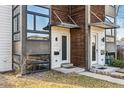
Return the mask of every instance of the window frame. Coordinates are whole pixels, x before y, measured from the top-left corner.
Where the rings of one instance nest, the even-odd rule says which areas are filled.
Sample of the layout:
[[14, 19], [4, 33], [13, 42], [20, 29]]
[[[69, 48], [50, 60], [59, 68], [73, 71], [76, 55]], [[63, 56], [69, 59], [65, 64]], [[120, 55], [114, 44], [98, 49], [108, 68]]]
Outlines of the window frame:
[[[21, 6], [17, 5], [16, 6], [12, 8], [12, 28], [13, 32], [12, 30], [13, 34], [12, 32], [13, 41], [16, 42], [20, 41], [20, 37], [19, 40], [14, 40], [14, 35], [20, 34], [20, 28], [19, 30], [20, 26], [20, 20], [19, 22], [20, 18], [19, 15], [20, 17], [20, 12], [15, 15], [14, 16], [14, 12], [16, 9], [17, 8]], [[17, 27], [17, 30], [18, 31], [14, 32], [14, 19], [17, 18], [17, 25], [16, 23]]]
[[50, 28], [50, 10], [51, 9], [43, 6], [37, 5], [33, 5], [35, 6], [45, 8], [49, 10], [49, 15], [46, 15], [44, 14], [31, 11], [28, 11], [27, 9], [27, 5], [26, 7], [26, 25], [27, 24], [27, 16], [29, 14], [34, 16], [33, 19], [33, 23], [34, 21], [33, 26], [33, 30], [29, 30], [27, 29], [27, 25], [26, 26], [26, 29], [27, 33], [35, 33], [44, 34], [48, 34], [49, 35], [49, 39], [47, 40], [42, 40], [28, 39], [26, 34], [26, 39], [30, 41], [50, 41], [50, 29], [46, 32], [41, 30], [42, 31], [36, 30], [36, 16], [39, 16], [49, 18], [49, 23], [48, 24]]

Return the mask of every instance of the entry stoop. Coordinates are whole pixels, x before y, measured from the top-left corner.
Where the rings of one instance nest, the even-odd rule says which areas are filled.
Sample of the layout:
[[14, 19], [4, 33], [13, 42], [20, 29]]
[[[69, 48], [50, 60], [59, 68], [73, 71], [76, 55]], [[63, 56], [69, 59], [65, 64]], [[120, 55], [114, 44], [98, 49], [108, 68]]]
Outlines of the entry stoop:
[[105, 75], [111, 75], [112, 72], [115, 72], [119, 70], [121, 68], [113, 67], [106, 66], [98, 65], [94, 65], [96, 66], [92, 66], [90, 69], [91, 72]]
[[75, 66], [71, 63], [63, 63], [62, 62], [61, 67], [66, 68], [73, 68]]

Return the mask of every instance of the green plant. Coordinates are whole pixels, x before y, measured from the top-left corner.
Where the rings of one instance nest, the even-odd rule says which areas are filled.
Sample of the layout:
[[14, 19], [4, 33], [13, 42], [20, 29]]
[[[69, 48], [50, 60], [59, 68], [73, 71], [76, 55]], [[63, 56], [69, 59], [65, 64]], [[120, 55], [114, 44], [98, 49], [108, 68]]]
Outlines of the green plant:
[[124, 60], [119, 60], [113, 59], [111, 65], [111, 66], [123, 68], [124, 66]]

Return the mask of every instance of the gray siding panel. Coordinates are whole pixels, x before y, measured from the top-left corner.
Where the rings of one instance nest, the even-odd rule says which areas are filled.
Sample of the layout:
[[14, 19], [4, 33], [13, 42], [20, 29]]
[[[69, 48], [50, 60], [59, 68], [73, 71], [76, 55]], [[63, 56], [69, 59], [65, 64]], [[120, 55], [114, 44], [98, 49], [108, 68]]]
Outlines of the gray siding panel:
[[13, 70], [12, 69], [12, 6], [6, 5], [1, 5], [0, 8], [0, 72], [5, 71]]

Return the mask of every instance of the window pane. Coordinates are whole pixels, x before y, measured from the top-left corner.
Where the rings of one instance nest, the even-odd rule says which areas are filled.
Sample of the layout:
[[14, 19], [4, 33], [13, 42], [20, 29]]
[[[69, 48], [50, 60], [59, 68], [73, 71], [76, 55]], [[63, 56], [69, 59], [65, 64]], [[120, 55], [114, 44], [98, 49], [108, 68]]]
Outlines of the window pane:
[[20, 10], [20, 9], [19, 5], [14, 11], [14, 15], [19, 14]]
[[49, 15], [49, 9], [41, 7], [30, 5], [28, 5], [27, 8], [28, 11], [30, 11], [43, 14], [48, 15]]
[[20, 33], [16, 33], [18, 34], [14, 34], [14, 40], [17, 41], [15, 40], [20, 40]]
[[33, 33], [27, 33], [27, 39], [30, 40], [48, 40], [49, 38], [49, 34], [45, 34]]
[[49, 18], [44, 17], [40, 16], [36, 16], [36, 30], [39, 31], [48, 31], [49, 29]]
[[106, 31], [106, 35], [112, 36], [111, 35], [111, 29], [107, 29]]
[[34, 16], [30, 14], [27, 14], [27, 29], [30, 30], [34, 30]]
[[106, 42], [114, 42], [114, 38], [112, 37], [106, 37]]
[[17, 18], [16, 16], [13, 20], [14, 24], [13, 22], [14, 28], [14, 32], [17, 32]]
[[112, 31], [112, 36], [115, 36], [115, 32], [113, 28]]
[[18, 31], [20, 31], [20, 15], [18, 15]]
[[110, 23], [109, 20], [113, 23], [114, 23], [114, 18], [112, 17], [106, 16], [106, 17], [105, 21]]

